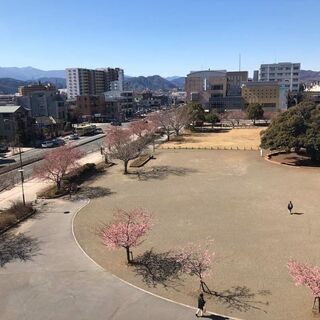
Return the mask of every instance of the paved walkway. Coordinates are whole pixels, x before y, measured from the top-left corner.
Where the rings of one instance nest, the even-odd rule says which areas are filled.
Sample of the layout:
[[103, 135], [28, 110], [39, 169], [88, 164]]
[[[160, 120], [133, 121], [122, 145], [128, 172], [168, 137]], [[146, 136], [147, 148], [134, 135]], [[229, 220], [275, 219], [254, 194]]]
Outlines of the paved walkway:
[[[194, 310], [153, 296], [126, 284], [116, 278], [96, 265], [84, 255], [75, 242], [71, 231], [73, 214], [86, 204], [86, 201], [73, 202], [61, 200], [55, 200], [43, 205], [40, 214], [22, 224], [19, 228], [14, 230], [12, 235], [8, 234], [0, 242], [0, 319], [11, 320], [42, 320], [83, 319], [87, 320], [116, 319], [195, 319]], [[229, 319], [224, 317], [210, 315], [208, 319]], [[13, 259], [18, 255], [19, 259]]]

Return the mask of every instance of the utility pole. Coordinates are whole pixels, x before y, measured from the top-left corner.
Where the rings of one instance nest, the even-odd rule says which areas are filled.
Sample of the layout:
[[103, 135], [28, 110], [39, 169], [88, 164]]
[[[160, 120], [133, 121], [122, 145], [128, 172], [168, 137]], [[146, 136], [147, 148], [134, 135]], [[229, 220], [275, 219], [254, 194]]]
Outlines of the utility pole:
[[20, 169], [18, 171], [20, 172], [21, 176], [21, 182], [22, 194], [23, 204], [25, 207], [26, 203], [25, 201], [24, 184], [24, 171], [23, 167], [22, 156], [20, 140], [20, 136], [18, 136], [19, 151], [20, 165]]

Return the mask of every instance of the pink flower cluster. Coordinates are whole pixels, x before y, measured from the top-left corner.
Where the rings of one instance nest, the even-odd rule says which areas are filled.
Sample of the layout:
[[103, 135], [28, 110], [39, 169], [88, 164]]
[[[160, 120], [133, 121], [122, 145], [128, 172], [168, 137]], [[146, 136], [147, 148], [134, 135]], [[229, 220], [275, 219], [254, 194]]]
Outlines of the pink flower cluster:
[[291, 259], [290, 259], [287, 265], [288, 269], [289, 269], [289, 273], [294, 280], [296, 285], [304, 285], [308, 287], [312, 292], [313, 296], [318, 297], [320, 296], [320, 267], [316, 266], [310, 266], [304, 263], [301, 263], [295, 260]]
[[101, 238], [105, 246], [110, 249], [118, 248], [122, 247], [125, 248], [136, 247], [142, 243], [141, 237], [145, 235], [152, 227], [152, 218], [150, 214], [144, 209], [140, 208], [134, 208], [134, 209], [126, 211], [122, 209], [118, 209], [114, 215], [113, 222], [103, 227], [101, 231]]

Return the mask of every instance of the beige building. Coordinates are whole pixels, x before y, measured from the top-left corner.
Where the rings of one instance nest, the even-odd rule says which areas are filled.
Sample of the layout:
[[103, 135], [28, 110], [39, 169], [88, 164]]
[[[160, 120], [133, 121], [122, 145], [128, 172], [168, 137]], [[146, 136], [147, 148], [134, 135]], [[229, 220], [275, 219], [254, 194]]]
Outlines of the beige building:
[[282, 90], [281, 86], [276, 82], [248, 82], [244, 84], [243, 83], [241, 93], [242, 91], [242, 96], [245, 102], [249, 104], [253, 103], [257, 103], [262, 104], [264, 108], [279, 108], [283, 109], [286, 108], [286, 98], [284, 90]]
[[186, 91], [186, 96], [187, 102], [196, 102], [201, 103], [204, 107], [208, 106], [210, 98], [213, 97], [225, 97], [227, 90], [227, 78], [225, 70], [219, 71], [213, 71], [210, 70], [206, 71], [201, 71], [191, 72], [187, 75], [185, 87]]

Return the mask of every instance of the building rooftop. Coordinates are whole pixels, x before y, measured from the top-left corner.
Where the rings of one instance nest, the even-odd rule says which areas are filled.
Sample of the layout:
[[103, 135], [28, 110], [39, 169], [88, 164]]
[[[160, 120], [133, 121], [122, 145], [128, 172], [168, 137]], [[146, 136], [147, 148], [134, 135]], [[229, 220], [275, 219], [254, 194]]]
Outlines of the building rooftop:
[[192, 71], [186, 76], [189, 77], [207, 77], [217, 76], [216, 77], [222, 76], [226, 76], [227, 71], [225, 70], [205, 70], [201, 71]]
[[15, 113], [17, 110], [21, 108], [21, 106], [13, 105], [7, 105], [3, 106], [0, 106], [0, 113]]

